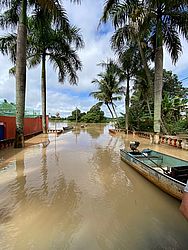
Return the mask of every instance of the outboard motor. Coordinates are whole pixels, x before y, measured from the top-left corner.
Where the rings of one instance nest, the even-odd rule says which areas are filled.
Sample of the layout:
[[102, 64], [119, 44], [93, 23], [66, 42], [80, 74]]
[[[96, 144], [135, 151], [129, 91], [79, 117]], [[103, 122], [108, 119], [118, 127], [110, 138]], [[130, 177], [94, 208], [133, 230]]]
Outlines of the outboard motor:
[[130, 144], [131, 151], [132, 150], [134, 151], [137, 150], [137, 148], [140, 144], [140, 142], [138, 141], [131, 141]]

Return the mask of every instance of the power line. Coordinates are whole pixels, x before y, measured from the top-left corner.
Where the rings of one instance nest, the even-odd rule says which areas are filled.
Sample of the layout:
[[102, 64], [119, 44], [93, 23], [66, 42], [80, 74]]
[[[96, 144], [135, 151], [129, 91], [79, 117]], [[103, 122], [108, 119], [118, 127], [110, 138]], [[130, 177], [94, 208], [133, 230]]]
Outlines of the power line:
[[188, 79], [188, 77], [186, 77], [182, 79], [179, 81], [183, 81], [187, 79]]

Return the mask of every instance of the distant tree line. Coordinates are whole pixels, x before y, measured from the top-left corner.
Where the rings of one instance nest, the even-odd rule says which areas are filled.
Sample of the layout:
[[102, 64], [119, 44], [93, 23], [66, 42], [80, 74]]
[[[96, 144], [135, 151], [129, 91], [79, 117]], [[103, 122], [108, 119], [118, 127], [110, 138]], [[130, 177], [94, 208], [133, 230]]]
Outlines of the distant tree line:
[[85, 112], [81, 112], [81, 110], [79, 109], [74, 109], [76, 110], [72, 111], [72, 115], [67, 117], [66, 120], [73, 121], [88, 123], [100, 123], [107, 122], [109, 119], [104, 116], [104, 112], [101, 109], [101, 105], [103, 104], [97, 103], [97, 104], [93, 106], [88, 110], [90, 111]]

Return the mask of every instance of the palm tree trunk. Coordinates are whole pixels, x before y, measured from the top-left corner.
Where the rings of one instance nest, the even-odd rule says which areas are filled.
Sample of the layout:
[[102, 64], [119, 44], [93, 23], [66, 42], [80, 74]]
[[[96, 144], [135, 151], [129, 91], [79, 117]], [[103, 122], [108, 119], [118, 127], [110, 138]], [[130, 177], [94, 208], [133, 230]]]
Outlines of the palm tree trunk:
[[42, 55], [42, 66], [41, 83], [41, 92], [42, 108], [42, 121], [43, 133], [45, 134], [47, 133], [46, 116], [46, 58], [45, 51]]
[[[161, 104], [162, 100], [163, 74], [163, 41], [162, 28], [162, 24], [161, 17], [158, 17], [157, 19], [156, 34], [156, 40], [155, 59], [155, 70], [154, 89], [154, 143], [157, 144], [159, 143], [159, 139], [161, 124]], [[157, 1], [158, 8], [161, 8], [161, 5]]]
[[[141, 57], [144, 68], [146, 75], [148, 83], [148, 89], [152, 87], [151, 86], [152, 82], [150, 73], [147, 61], [141, 45], [140, 39], [141, 38], [137, 37], [137, 41], [139, 50]], [[149, 103], [147, 99], [147, 101], [148, 109], [150, 117], [152, 117], [151, 109]]]
[[151, 117], [152, 117], [151, 108], [150, 109], [149, 99], [147, 95], [146, 97], [146, 101], [148, 109], [149, 115]]
[[25, 101], [26, 79], [26, 54], [27, 32], [27, 26], [26, 28], [27, 18], [26, 14], [27, 6], [27, 0], [22, 0], [22, 2], [20, 18], [18, 26], [17, 41], [16, 62], [16, 131], [14, 147], [16, 148], [20, 148], [24, 147], [24, 121]]
[[129, 120], [129, 103], [130, 95], [129, 97], [130, 85], [130, 81], [129, 72], [127, 75], [127, 86], [126, 90], [125, 105], [125, 110], [126, 108], [125, 112], [126, 110], [125, 115], [126, 113], [125, 120], [125, 129], [128, 134]]
[[155, 57], [155, 70], [154, 89], [154, 132], [155, 134], [154, 139], [154, 143], [159, 143], [159, 138], [161, 122], [161, 111], [162, 93], [163, 75], [163, 49], [162, 45], [156, 48]]
[[108, 103], [106, 103], [106, 107], [107, 106], [109, 111], [110, 111], [112, 117], [114, 120], [114, 116], [112, 111]]
[[111, 102], [112, 108], [114, 112], [118, 126], [119, 128], [120, 126], [120, 125], [118, 117], [114, 106], [113, 102]]

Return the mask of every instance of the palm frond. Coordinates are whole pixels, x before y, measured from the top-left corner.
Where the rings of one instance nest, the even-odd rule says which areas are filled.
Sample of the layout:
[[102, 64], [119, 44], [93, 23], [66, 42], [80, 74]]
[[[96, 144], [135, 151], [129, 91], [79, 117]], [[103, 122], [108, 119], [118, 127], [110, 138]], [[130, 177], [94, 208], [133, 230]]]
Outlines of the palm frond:
[[19, 19], [20, 5], [20, 0], [13, 0], [15, 1], [11, 1], [11, 4], [9, 9], [5, 11], [4, 12], [4, 13], [0, 15], [0, 27], [3, 29], [12, 28], [10, 29], [15, 29], [15, 28], [17, 25]]
[[41, 60], [41, 55], [39, 54], [35, 54], [35, 55], [27, 59], [27, 65], [29, 69], [35, 67], [39, 64], [40, 64]]
[[112, 49], [116, 50], [117, 51], [121, 51], [127, 43], [127, 41], [129, 41], [134, 37], [134, 33], [132, 28], [128, 25], [126, 25], [116, 30], [114, 34], [111, 39], [111, 43]]
[[181, 12], [177, 11], [173, 11], [175, 12], [172, 12], [170, 17], [172, 18], [169, 21], [169, 25], [171, 25], [177, 28], [178, 32], [184, 37], [186, 37], [188, 33], [188, 15], [187, 11]]
[[0, 37], [0, 52], [4, 55], [9, 55], [11, 60], [14, 64], [16, 60], [16, 41], [17, 37], [16, 34], [9, 34], [9, 35], [2, 37]]
[[82, 65], [75, 52], [73, 50], [71, 54], [66, 54], [62, 55], [58, 54], [49, 54], [50, 58], [49, 57], [50, 62], [54, 65], [54, 68], [59, 70], [59, 82], [64, 82], [66, 76], [69, 78], [70, 84], [77, 84], [78, 78], [76, 72], [79, 70], [81, 70]]
[[170, 53], [173, 63], [176, 63], [178, 59], [179, 55], [182, 51], [181, 41], [180, 40], [178, 32], [177, 32], [173, 26], [170, 27], [168, 26], [164, 27], [165, 31], [164, 34], [165, 32], [164, 38], [164, 42], [169, 53]]
[[16, 66], [15, 66], [10, 69], [9, 70], [9, 75], [14, 76], [16, 75]]
[[111, 11], [114, 7], [119, 1], [120, 0], [106, 0], [105, 3], [104, 8], [103, 15], [100, 20], [100, 24], [104, 22], [105, 23], [106, 23], [110, 16]]

